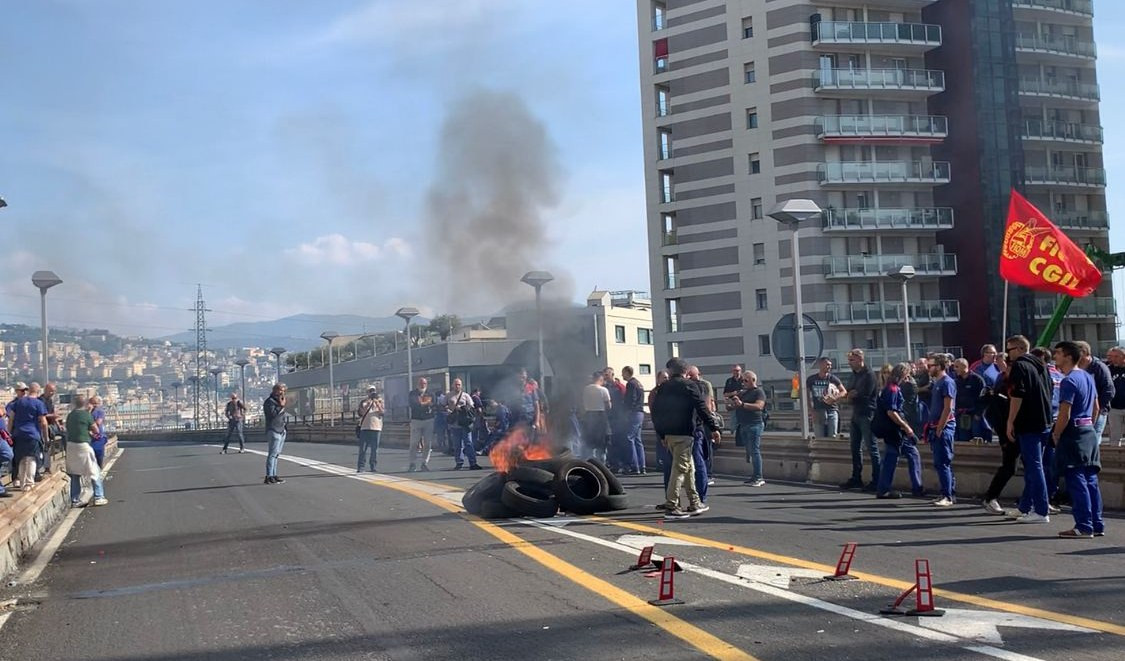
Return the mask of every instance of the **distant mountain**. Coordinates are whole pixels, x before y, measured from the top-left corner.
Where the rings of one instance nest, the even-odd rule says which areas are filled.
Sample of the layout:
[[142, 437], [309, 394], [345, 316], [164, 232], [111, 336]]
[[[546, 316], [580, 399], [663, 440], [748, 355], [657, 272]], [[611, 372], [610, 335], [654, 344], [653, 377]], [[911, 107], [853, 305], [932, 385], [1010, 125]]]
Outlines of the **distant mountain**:
[[[300, 314], [276, 320], [256, 322], [239, 322], [212, 328], [208, 335], [208, 347], [218, 349], [237, 348], [252, 346], [267, 348], [280, 345], [290, 351], [302, 351], [322, 345], [321, 333], [328, 330], [336, 331], [342, 335], [350, 335], [397, 330], [403, 328], [403, 321], [397, 317], [369, 317], [354, 315], [329, 315]], [[160, 338], [173, 342], [194, 345], [196, 335], [191, 330]], [[418, 316], [412, 323], [427, 324], [430, 320]]]

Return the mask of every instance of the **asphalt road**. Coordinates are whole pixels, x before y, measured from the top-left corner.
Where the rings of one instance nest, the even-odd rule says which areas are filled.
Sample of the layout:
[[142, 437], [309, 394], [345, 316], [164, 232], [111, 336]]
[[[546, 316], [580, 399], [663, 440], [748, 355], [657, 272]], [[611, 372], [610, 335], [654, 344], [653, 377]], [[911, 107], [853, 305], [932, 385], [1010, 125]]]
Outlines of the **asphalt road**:
[[[219, 455], [216, 446], [128, 443], [106, 487], [111, 506], [84, 511], [37, 582], [0, 589], [0, 600], [20, 600], [0, 632], [0, 659], [395, 659], [693, 659], [697, 658], [822, 659], [1120, 659], [1125, 657], [1125, 577], [1121, 520], [1111, 520], [1106, 538], [1062, 541], [1053, 536], [1069, 522], [1065, 515], [1045, 527], [1007, 523], [969, 504], [937, 512], [921, 500], [877, 501], [867, 496], [784, 483], [754, 489], [737, 480], [720, 480], [712, 489], [710, 513], [686, 521], [662, 522], [651, 507], [661, 500], [659, 475], [625, 479], [635, 508], [604, 519], [576, 518], [484, 524], [455, 511], [458, 493], [484, 474], [446, 471], [406, 475], [404, 452], [382, 450], [379, 475], [355, 477], [353, 447], [290, 443], [280, 467], [285, 485], [261, 485], [264, 461], [257, 443], [244, 455]], [[915, 557], [931, 560], [939, 607], [949, 609], [943, 618], [886, 618], [876, 615], [912, 577]], [[689, 571], [677, 574], [676, 595], [687, 603], [658, 610], [645, 603], [656, 596], [658, 581], [639, 572], [621, 573], [647, 543], [685, 563]], [[867, 580], [828, 583], [819, 577], [850, 540], [860, 544], [852, 569]], [[436, 456], [433, 467], [449, 467], [453, 460]]]

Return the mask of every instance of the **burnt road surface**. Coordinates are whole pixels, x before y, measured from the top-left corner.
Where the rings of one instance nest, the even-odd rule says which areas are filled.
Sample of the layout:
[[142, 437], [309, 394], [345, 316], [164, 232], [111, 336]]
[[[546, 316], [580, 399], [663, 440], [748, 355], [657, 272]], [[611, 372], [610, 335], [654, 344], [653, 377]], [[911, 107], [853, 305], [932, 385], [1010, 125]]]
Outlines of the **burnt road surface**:
[[[779, 659], [1125, 659], [1125, 521], [1110, 519], [1106, 538], [1062, 541], [1053, 536], [1071, 521], [1065, 513], [1047, 526], [1009, 523], [969, 503], [939, 512], [920, 500], [878, 501], [869, 496], [789, 483], [753, 488], [731, 478], [712, 487], [710, 513], [685, 521], [663, 522], [651, 507], [661, 501], [660, 475], [624, 479], [634, 508], [608, 517], [484, 522], [458, 511], [459, 494], [485, 472], [404, 473], [405, 454], [395, 450], [380, 451], [380, 474], [355, 476], [355, 449], [337, 445], [287, 443], [279, 469], [286, 484], [263, 486], [263, 444], [249, 443], [247, 454], [220, 455], [215, 445], [127, 442], [106, 486], [110, 506], [84, 510], [41, 576], [29, 584], [4, 587], [0, 659], [92, 659], [182, 661], [198, 659]], [[943, 618], [883, 617], [876, 613], [912, 582], [915, 558], [929, 558]], [[647, 543], [684, 563], [686, 571], [676, 574], [676, 594], [685, 604], [652, 608], [659, 579], [625, 569]], [[823, 580], [845, 542], [859, 542], [852, 571], [863, 579], [837, 583]], [[435, 454], [434, 468], [452, 468], [451, 458]]]

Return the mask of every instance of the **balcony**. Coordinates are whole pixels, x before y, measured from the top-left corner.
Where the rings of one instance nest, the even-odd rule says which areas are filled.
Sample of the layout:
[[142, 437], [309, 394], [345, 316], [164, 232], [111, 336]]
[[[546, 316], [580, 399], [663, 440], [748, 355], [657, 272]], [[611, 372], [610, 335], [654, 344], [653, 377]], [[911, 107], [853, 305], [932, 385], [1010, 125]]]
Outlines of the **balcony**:
[[905, 92], [919, 94], [926, 96], [944, 91], [945, 87], [944, 72], [936, 70], [896, 69], [819, 69], [814, 74], [814, 90], [823, 93], [840, 93], [853, 96], [858, 91], [887, 92]]
[[1103, 211], [1061, 211], [1051, 215], [1050, 220], [1059, 227], [1066, 230], [1089, 231], [1108, 231], [1108, 214]]
[[1079, 187], [1104, 187], [1106, 183], [1105, 170], [1101, 168], [1053, 166], [1049, 167], [1035, 166], [1026, 166], [1024, 181], [1028, 185], [1068, 186]]
[[[1067, 319], [1082, 318], [1111, 318], [1116, 316], [1116, 309], [1115, 300], [1111, 297], [1087, 297], [1073, 300], [1066, 314]], [[1034, 317], [1039, 319], [1052, 317], [1057, 301], [1053, 299], [1043, 299], [1037, 298], [1034, 302]]]
[[662, 246], [672, 246], [678, 244], [678, 238], [676, 230], [665, 230], [662, 234]]
[[1019, 94], [1025, 96], [1050, 98], [1056, 100], [1077, 102], [1080, 106], [1091, 102], [1096, 102], [1100, 100], [1100, 91], [1097, 84], [1071, 81], [1060, 81], [1052, 79], [1021, 79], [1019, 83]]
[[825, 163], [818, 165], [818, 182], [823, 185], [914, 184], [937, 185], [950, 183], [950, 164], [946, 162], [865, 162], [860, 162], [847, 162]]
[[1040, 59], [1052, 59], [1059, 58], [1068, 60], [1074, 58], [1092, 60], [1096, 58], [1096, 47], [1092, 42], [1081, 40], [1073, 36], [1063, 36], [1036, 34], [1017, 33], [1015, 47], [1017, 54], [1033, 55]]
[[824, 211], [824, 232], [868, 232], [901, 231], [928, 232], [953, 229], [953, 208], [865, 209], [835, 209], [829, 208]]
[[886, 277], [889, 271], [896, 270], [905, 265], [914, 266], [916, 277], [934, 277], [957, 274], [956, 255], [943, 253], [913, 255], [860, 255], [827, 257], [824, 261], [824, 274], [827, 279], [869, 279]]
[[[880, 325], [904, 320], [904, 307], [902, 303], [890, 302], [871, 302], [866, 303], [830, 304], [826, 307], [827, 320], [831, 325]], [[905, 306], [911, 323], [943, 322], [955, 322], [960, 320], [959, 302], [955, 300], [939, 300], [937, 301], [923, 301]]]
[[1092, 0], [1012, 0], [1012, 7], [1019, 14], [1018, 18], [1032, 20], [1049, 23], [1067, 19], [1075, 19], [1080, 23], [1093, 18], [1093, 5]]
[[1037, 142], [1042, 141], [1089, 144], [1101, 144], [1103, 140], [1103, 131], [1100, 126], [1056, 121], [1028, 120], [1024, 122], [1023, 133], [1024, 140]]
[[813, 32], [812, 37], [814, 46], [829, 45], [835, 50], [850, 45], [859, 45], [865, 48], [883, 45], [891, 46], [893, 50], [923, 51], [940, 46], [942, 42], [942, 34], [940, 25], [908, 23], [852, 22], [836, 21], [821, 21], [812, 25]]
[[869, 143], [874, 142], [916, 144], [933, 144], [941, 142], [948, 135], [947, 118], [942, 116], [914, 115], [829, 115], [816, 118], [817, 137], [827, 143]]

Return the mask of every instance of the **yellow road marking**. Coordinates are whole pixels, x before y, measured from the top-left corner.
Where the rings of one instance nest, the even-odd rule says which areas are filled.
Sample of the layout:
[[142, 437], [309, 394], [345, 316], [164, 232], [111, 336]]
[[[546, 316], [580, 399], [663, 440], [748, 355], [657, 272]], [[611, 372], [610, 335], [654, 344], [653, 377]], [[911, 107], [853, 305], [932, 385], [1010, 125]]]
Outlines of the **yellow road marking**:
[[[471, 515], [464, 514], [466, 520], [498, 540], [507, 544], [547, 568], [624, 609], [648, 621], [707, 655], [723, 661], [757, 661], [757, 659], [717, 637], [615, 586], [540, 548], [497, 525]], [[369, 483], [393, 489], [418, 498], [453, 513], [462, 513], [462, 508], [431, 494], [410, 487], [398, 481], [364, 480]]]
[[[792, 557], [678, 532], [662, 526], [657, 527], [598, 516], [592, 516], [589, 520], [605, 525], [669, 537], [716, 549], [734, 552], [739, 554], [792, 566], [823, 571], [828, 575], [835, 571], [835, 567]], [[1125, 637], [1125, 626], [1087, 618], [948, 590], [934, 587], [934, 596], [1005, 612], [1010, 612], [1057, 622], [1069, 624]], [[913, 582], [900, 580], [863, 572], [851, 572], [856, 578], [903, 591], [912, 586]]]

